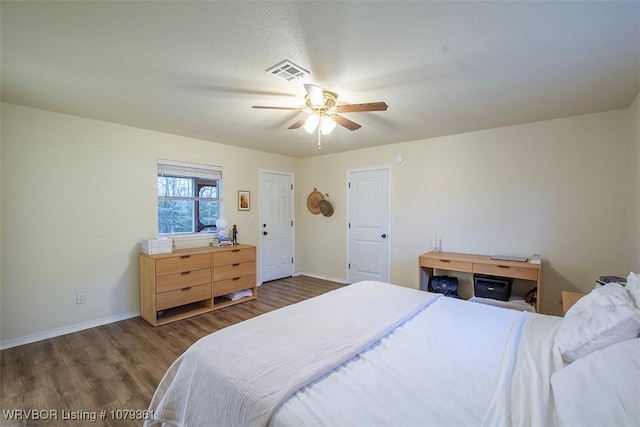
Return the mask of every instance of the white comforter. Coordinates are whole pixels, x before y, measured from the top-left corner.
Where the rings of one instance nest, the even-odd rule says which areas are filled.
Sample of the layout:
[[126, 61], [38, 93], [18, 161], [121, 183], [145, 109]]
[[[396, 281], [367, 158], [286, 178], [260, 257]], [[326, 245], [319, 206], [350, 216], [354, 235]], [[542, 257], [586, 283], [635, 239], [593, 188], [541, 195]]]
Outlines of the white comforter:
[[560, 319], [477, 304], [377, 282], [362, 282], [227, 328], [200, 340], [173, 364], [161, 382], [150, 406], [156, 417], [168, 425], [264, 425], [269, 422], [272, 426], [303, 425], [353, 426], [358, 425], [555, 425], [553, 402], [550, 395], [549, 379], [554, 370], [562, 366], [561, 360], [553, 351], [553, 341]]
[[150, 404], [155, 420], [147, 423], [153, 425], [155, 421], [181, 426], [210, 425], [233, 426], [265, 426], [275, 410], [294, 392], [310, 382], [321, 377], [364, 350], [416, 314], [440, 296], [377, 282], [361, 282], [229, 327], [201, 339], [176, 360], [162, 379]]

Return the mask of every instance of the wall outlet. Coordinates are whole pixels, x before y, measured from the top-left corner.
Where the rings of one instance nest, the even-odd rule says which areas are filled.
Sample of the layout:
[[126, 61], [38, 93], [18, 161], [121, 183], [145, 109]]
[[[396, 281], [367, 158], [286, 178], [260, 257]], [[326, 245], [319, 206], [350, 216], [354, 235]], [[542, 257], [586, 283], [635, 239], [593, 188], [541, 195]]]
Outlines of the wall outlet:
[[84, 304], [86, 301], [86, 297], [84, 293], [80, 292], [79, 291], [76, 295], [76, 304]]

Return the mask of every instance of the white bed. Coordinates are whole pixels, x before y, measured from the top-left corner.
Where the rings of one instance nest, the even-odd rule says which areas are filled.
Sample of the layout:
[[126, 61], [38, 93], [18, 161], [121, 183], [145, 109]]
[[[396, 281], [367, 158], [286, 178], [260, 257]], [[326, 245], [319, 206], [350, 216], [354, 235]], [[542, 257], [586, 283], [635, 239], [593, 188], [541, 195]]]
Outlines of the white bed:
[[[199, 340], [173, 363], [159, 385], [149, 407], [155, 418], [145, 425], [190, 426], [302, 426], [535, 425], [588, 424], [590, 419], [581, 419], [582, 398], [589, 400], [602, 391], [600, 383], [584, 388], [585, 397], [566, 392], [592, 369], [594, 364], [565, 363], [566, 348], [557, 343], [557, 335], [570, 336], [575, 331], [562, 332], [564, 319], [469, 302], [379, 282], [360, 282], [226, 328]], [[617, 365], [623, 371], [612, 384], [619, 390], [622, 381], [630, 402], [618, 397], [604, 398], [619, 425], [640, 423], [637, 403], [640, 393], [640, 339], [626, 339]], [[563, 390], [564, 400], [554, 398], [553, 389]], [[640, 311], [634, 308], [638, 313], [635, 338], [640, 330]], [[601, 421], [612, 420], [604, 409]]]

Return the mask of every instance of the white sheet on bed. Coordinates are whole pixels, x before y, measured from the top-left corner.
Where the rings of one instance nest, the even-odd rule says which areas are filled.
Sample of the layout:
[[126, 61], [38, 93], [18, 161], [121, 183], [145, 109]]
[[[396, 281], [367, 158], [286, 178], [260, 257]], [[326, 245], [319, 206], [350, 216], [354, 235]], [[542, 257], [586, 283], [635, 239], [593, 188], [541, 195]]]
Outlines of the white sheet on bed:
[[360, 282], [294, 305], [277, 310], [221, 330], [198, 341], [173, 363], [159, 385], [149, 407], [155, 417], [148, 425], [165, 422], [169, 425], [192, 426], [202, 425], [239, 426], [259, 426], [266, 425], [274, 411], [296, 390], [325, 374], [367, 348], [441, 296], [378, 282]]
[[[555, 368], [548, 355], [560, 319], [540, 316], [442, 297], [371, 349], [355, 357], [322, 379], [300, 390], [277, 411], [271, 422], [272, 427], [299, 425], [329, 426], [512, 425], [552, 425], [546, 422], [554, 419], [549, 393], [537, 394], [536, 385], [548, 388], [548, 377]], [[545, 368], [536, 367], [537, 362], [531, 359], [537, 351], [544, 361]], [[526, 343], [522, 358], [517, 357], [520, 342]], [[516, 374], [516, 366], [523, 371]], [[526, 394], [520, 393], [529, 386]]]

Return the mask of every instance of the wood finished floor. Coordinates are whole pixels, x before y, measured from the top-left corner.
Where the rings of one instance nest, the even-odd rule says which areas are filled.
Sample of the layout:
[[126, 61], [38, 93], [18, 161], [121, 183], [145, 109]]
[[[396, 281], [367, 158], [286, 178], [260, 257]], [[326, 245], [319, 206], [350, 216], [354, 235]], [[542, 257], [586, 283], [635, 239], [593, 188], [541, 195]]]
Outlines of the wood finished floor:
[[[342, 287], [338, 283], [301, 276], [264, 283], [258, 290], [258, 299], [155, 328], [139, 317], [0, 351], [0, 407], [4, 411], [0, 417], [0, 425], [64, 425], [68, 426], [91, 425], [141, 425], [142, 421], [116, 421], [107, 416], [105, 420], [100, 420], [99, 412], [125, 409], [143, 410], [147, 408], [158, 383], [171, 363], [195, 341], [212, 332], [253, 317], [324, 293]], [[7, 422], [4, 410], [58, 410], [60, 419], [62, 411], [98, 411], [98, 421], [49, 421]]]

